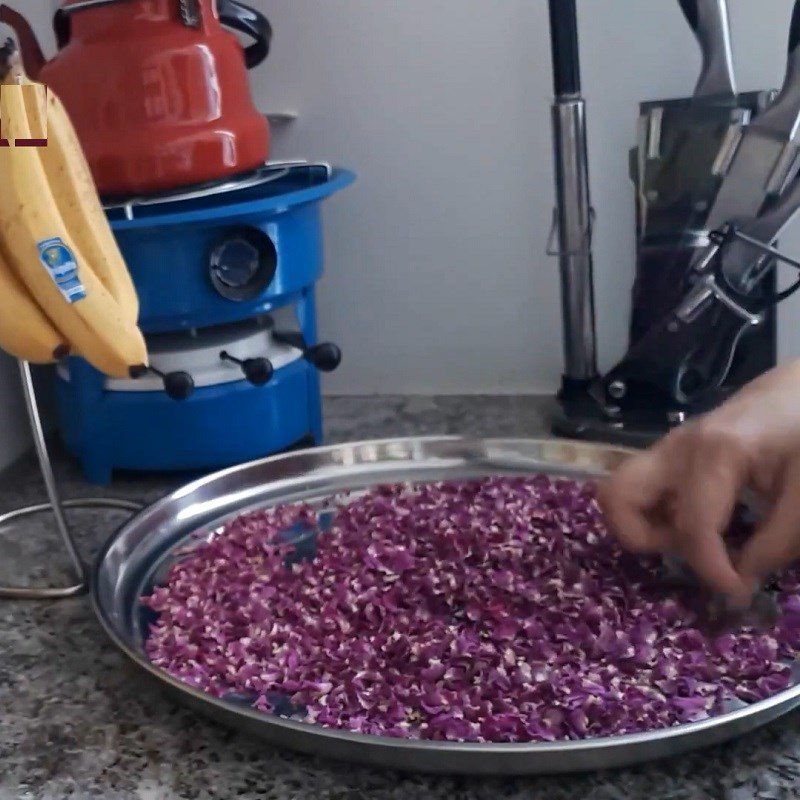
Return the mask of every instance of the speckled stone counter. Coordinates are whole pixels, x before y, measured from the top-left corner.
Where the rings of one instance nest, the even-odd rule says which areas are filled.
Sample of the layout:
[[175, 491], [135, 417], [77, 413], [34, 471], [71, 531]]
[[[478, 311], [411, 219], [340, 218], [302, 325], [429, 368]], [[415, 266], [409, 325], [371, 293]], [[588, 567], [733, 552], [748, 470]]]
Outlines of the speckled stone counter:
[[[233, 733], [170, 703], [151, 683], [144, 683], [104, 637], [85, 598], [54, 603], [0, 602], [0, 800], [56, 800], [97, 797], [109, 800], [229, 800], [400, 800], [562, 800], [709, 800], [786, 799], [800, 796], [800, 715], [794, 715], [732, 745], [637, 769], [574, 777], [481, 780], [407, 775], [360, 768], [293, 754]], [[538, 435], [546, 429], [546, 404], [535, 398], [337, 398], [327, 402], [327, 427], [330, 441], [428, 433], [459, 433], [493, 435]], [[40, 519], [12, 531], [0, 531], [0, 578], [3, 582], [58, 576], [61, 559], [55, 536]], [[119, 476], [112, 487], [100, 493], [84, 485], [73, 461], [56, 451], [57, 473], [66, 498], [95, 493], [150, 502], [191, 476]], [[32, 457], [14, 466], [0, 479], [0, 512], [44, 497]], [[113, 511], [84, 512], [72, 512], [83, 553], [89, 558], [125, 515]]]

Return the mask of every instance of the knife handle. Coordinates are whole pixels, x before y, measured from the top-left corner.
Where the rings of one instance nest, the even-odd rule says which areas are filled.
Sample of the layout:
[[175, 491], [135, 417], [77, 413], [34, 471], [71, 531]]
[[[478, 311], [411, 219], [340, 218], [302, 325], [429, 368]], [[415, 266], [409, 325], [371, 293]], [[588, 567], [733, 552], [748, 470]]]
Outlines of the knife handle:
[[757, 117], [756, 126], [766, 128], [791, 140], [797, 135], [800, 118], [800, 0], [795, 0], [789, 33], [788, 55], [786, 73], [782, 88], [773, 103]]
[[[689, 321], [684, 321], [671, 313], [657, 323], [636, 343], [629, 350], [618, 364], [602, 378], [610, 402], [617, 402], [624, 408], [637, 408], [642, 402], [643, 397], [648, 404], [656, 397], [662, 398], [661, 402], [684, 404], [684, 395], [681, 385], [685, 364], [692, 360], [701, 344], [709, 339], [713, 324], [710, 306]], [[614, 392], [615, 385], [627, 387], [622, 397], [618, 397]]]
[[[717, 390], [723, 383], [729, 371], [736, 348], [741, 338], [753, 325], [712, 297], [687, 318], [676, 309], [652, 326], [648, 332], [630, 348], [624, 357], [602, 380], [610, 401], [616, 402], [624, 408], [634, 408], [651, 403], [654, 397], [666, 398], [668, 402], [684, 407], [695, 403]], [[615, 384], [630, 388], [618, 398], [613, 391]]]
[[702, 71], [695, 90], [695, 96], [702, 97], [736, 95], [730, 27], [727, 0], [679, 0], [680, 6], [699, 42], [702, 54]]

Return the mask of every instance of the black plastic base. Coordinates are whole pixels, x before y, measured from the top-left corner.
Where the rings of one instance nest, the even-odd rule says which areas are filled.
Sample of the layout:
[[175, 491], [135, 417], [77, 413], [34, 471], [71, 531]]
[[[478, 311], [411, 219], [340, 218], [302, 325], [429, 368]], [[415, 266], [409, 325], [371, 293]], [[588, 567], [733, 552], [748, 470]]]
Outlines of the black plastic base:
[[598, 381], [577, 381], [564, 377], [558, 397], [558, 406], [552, 420], [551, 429], [556, 436], [587, 441], [595, 441], [634, 447], [647, 447], [668, 433], [670, 429], [681, 422], [684, 417], [673, 417], [673, 424], [667, 409], [648, 404], [647, 411], [636, 411], [610, 407], [604, 404], [602, 387]]
[[668, 406], [667, 397], [630, 391], [620, 407], [612, 406], [605, 398], [601, 377], [594, 381], [577, 381], [567, 378], [562, 378], [562, 386], [557, 397], [557, 409], [551, 422], [551, 431], [556, 436], [587, 441], [594, 441], [636, 447], [648, 447], [674, 429], [692, 418], [708, 412], [726, 401], [738, 389], [736, 385], [726, 387], [696, 406], [690, 407]]
[[649, 426], [622, 420], [611, 420], [599, 413], [575, 413], [574, 409], [566, 410], [561, 404], [552, 418], [551, 431], [555, 436], [572, 439], [622, 445], [627, 447], [642, 448], [648, 447], [670, 431], [670, 426], [666, 424], [659, 426]]

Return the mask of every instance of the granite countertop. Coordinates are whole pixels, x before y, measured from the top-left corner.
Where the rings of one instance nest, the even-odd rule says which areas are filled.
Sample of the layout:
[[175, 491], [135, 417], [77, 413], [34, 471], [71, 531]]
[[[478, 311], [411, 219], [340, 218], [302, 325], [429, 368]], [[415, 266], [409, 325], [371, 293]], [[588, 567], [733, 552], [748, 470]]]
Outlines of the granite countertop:
[[[406, 775], [336, 763], [295, 754], [229, 731], [171, 703], [152, 684], [143, 682], [101, 632], [86, 598], [55, 602], [0, 601], [0, 800], [56, 800], [97, 797], [114, 800], [224, 799], [263, 800], [397, 800], [401, 798], [443, 800], [637, 800], [708, 800], [787, 799], [800, 795], [800, 714], [795, 714], [733, 744], [654, 765], [612, 772], [536, 779], [478, 779]], [[496, 435], [536, 435], [545, 431], [546, 405], [535, 398], [340, 398], [327, 401], [328, 441], [429, 433], [458, 433]], [[10, 532], [0, 530], [0, 582], [59, 574], [56, 538], [41, 519]], [[120, 476], [107, 491], [87, 490], [73, 461], [55, 448], [55, 465], [65, 498], [93, 494], [152, 502], [188, 476]], [[33, 459], [28, 457], [1, 476], [0, 512], [44, 498]], [[124, 517], [114, 510], [72, 513], [84, 555], [89, 558]]]

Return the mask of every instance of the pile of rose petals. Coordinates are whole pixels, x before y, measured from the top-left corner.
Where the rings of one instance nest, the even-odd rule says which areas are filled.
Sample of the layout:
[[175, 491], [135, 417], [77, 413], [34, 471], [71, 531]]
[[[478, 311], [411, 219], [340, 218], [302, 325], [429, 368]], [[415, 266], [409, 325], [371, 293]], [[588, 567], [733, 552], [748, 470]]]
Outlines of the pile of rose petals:
[[312, 541], [319, 515], [307, 505], [286, 506], [240, 516], [185, 556], [143, 602], [157, 614], [146, 645], [152, 662], [182, 681], [218, 697], [238, 697], [269, 713], [292, 714], [328, 727], [391, 737], [482, 742], [521, 742], [578, 739], [652, 730], [698, 720], [779, 692], [792, 684], [790, 663], [800, 645], [800, 577], [793, 571], [782, 577], [778, 597], [781, 615], [774, 629], [764, 633], [751, 627], [710, 639], [698, 628], [697, 592], [660, 590], [660, 562], [623, 553], [607, 530], [591, 484], [536, 476], [379, 487], [334, 508], [331, 525], [317, 536], [314, 558], [300, 558], [304, 548], [287, 541], [287, 530]]

